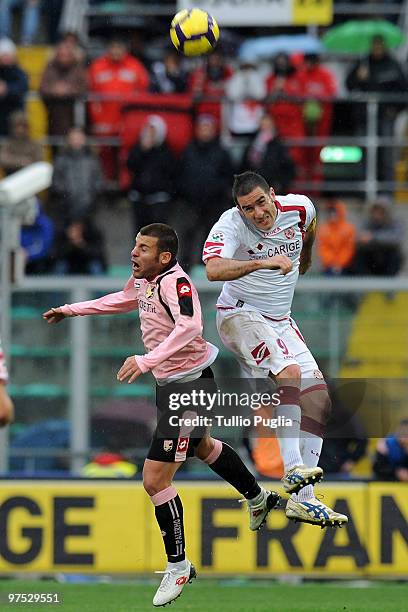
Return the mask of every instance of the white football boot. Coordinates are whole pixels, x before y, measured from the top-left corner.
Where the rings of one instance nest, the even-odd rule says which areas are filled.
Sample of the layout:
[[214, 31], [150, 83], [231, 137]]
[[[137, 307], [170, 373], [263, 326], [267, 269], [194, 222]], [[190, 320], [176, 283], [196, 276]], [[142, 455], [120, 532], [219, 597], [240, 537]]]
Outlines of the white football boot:
[[153, 599], [153, 605], [157, 607], [164, 606], [178, 598], [181, 594], [185, 584], [190, 583], [197, 575], [194, 567], [188, 559], [186, 559], [186, 567], [182, 570], [176, 568], [168, 570], [168, 569], [163, 572], [155, 572], [164, 574], [163, 578], [159, 586]]
[[316, 498], [314, 498], [304, 501], [296, 501], [290, 498], [287, 503], [285, 513], [287, 518], [296, 522], [302, 522], [323, 527], [342, 527], [343, 524], [347, 524], [349, 520], [347, 516], [336, 512]]
[[321, 481], [323, 477], [323, 470], [319, 467], [308, 467], [304, 465], [300, 465], [293, 468], [286, 473], [281, 480], [283, 484], [284, 490], [288, 493], [296, 493], [305, 486], [310, 484], [313, 485]]
[[238, 501], [243, 502], [247, 502], [247, 508], [249, 515], [249, 523], [250, 530], [255, 531], [259, 529], [266, 521], [266, 518], [270, 511], [279, 504], [280, 498], [279, 494], [273, 491], [268, 491], [264, 490], [264, 495], [262, 501], [255, 505], [250, 504], [249, 500], [243, 499]]

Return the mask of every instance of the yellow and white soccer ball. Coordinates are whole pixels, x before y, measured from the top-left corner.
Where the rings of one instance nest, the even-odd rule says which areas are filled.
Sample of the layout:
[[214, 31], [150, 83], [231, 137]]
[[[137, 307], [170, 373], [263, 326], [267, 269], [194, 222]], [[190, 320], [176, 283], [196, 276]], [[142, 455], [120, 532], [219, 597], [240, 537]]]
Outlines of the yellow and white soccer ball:
[[217, 23], [214, 18], [205, 11], [198, 8], [193, 8], [189, 10], [185, 9], [178, 12], [174, 17], [171, 23], [170, 32], [170, 36], [173, 43], [177, 50], [187, 56], [196, 56], [208, 53], [215, 47], [219, 38], [219, 28]]

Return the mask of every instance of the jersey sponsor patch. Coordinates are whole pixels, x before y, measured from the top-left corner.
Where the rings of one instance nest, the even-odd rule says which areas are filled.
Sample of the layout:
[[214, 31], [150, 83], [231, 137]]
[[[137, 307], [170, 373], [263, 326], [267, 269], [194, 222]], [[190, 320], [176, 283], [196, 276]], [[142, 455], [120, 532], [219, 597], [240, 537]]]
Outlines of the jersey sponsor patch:
[[258, 365], [265, 359], [270, 355], [270, 351], [267, 346], [265, 341], [262, 341], [259, 345], [252, 350], [251, 349], [251, 353], [255, 360], [257, 365]]
[[220, 256], [222, 251], [222, 247], [225, 246], [223, 242], [208, 241], [204, 244], [203, 253], [203, 258], [207, 257], [216, 256]]
[[194, 313], [193, 308], [192, 292], [192, 288], [190, 283], [186, 277], [182, 277], [177, 279], [177, 292], [180, 309], [180, 314], [192, 317]]

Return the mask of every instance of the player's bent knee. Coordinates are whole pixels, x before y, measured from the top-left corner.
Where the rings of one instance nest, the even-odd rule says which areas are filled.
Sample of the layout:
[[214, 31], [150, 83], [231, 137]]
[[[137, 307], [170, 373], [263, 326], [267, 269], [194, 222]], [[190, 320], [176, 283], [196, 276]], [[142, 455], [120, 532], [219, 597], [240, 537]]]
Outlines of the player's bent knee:
[[215, 445], [215, 440], [209, 436], [205, 436], [200, 442], [197, 446], [195, 450], [195, 454], [198, 458], [202, 460], [206, 460], [213, 450]]
[[171, 480], [168, 475], [163, 473], [150, 471], [145, 468], [143, 472], [143, 487], [150, 497], [154, 495], [165, 489], [171, 485]]
[[301, 370], [299, 365], [295, 364], [291, 364], [285, 368], [280, 372], [276, 375], [276, 379], [280, 382], [283, 380], [289, 381], [293, 384], [299, 384], [301, 377]]

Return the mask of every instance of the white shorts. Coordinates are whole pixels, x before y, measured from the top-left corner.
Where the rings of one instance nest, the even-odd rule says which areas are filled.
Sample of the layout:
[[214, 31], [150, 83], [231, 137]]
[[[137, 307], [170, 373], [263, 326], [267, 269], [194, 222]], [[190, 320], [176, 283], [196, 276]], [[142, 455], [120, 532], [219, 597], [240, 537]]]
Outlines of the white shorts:
[[323, 376], [315, 360], [307, 346], [294, 320], [290, 318], [279, 321], [275, 321], [265, 318], [260, 312], [238, 309], [230, 309], [226, 310], [218, 309], [216, 321], [218, 332], [223, 343], [236, 357], [243, 371], [243, 375], [249, 378], [266, 378], [270, 372], [275, 375], [279, 373], [288, 366], [293, 364], [300, 365], [302, 381], [301, 387], [302, 391], [316, 383], [316, 378], [322, 383]]

